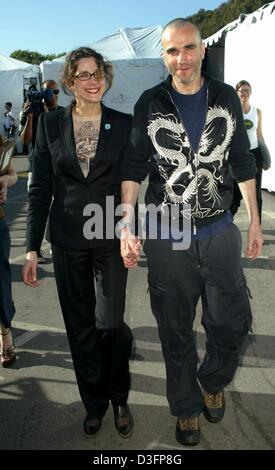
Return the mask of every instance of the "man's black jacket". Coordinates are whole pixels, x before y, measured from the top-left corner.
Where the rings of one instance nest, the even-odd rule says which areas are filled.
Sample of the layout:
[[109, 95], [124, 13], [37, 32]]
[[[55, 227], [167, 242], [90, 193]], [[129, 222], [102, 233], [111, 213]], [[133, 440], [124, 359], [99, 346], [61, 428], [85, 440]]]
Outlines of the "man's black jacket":
[[149, 183], [145, 199], [147, 204], [153, 204], [157, 206], [190, 204], [192, 217], [198, 226], [207, 224], [222, 216], [231, 207], [233, 191], [233, 183], [232, 174], [240, 182], [253, 179], [257, 171], [253, 156], [249, 152], [249, 142], [244, 124], [240, 101], [234, 89], [230, 86], [205, 75], [207, 83], [207, 95], [208, 103], [204, 129], [200, 141], [198, 152], [194, 152], [190, 144], [186, 130], [171, 96], [171, 76], [163, 82], [142, 94], [135, 107], [132, 132], [121, 173], [121, 180], [140, 182], [149, 174]]

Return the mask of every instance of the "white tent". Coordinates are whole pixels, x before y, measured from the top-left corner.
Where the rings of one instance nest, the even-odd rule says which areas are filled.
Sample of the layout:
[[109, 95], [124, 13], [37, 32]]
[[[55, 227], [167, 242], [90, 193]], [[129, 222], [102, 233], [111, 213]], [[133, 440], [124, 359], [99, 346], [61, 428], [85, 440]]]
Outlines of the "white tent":
[[39, 87], [39, 77], [40, 71], [39, 66], [30, 64], [4, 56], [0, 54], [0, 133], [3, 133], [4, 109], [5, 102], [12, 102], [12, 111], [16, 120], [16, 124], [18, 127], [18, 121], [19, 113], [22, 107], [24, 92], [24, 85], [27, 89], [29, 84], [37, 82]]
[[263, 172], [262, 187], [275, 192], [275, 148], [274, 117], [275, 92], [273, 85], [274, 63], [272, 49], [275, 39], [275, 1], [265, 5], [249, 15], [242, 14], [239, 19], [231, 23], [214, 35], [205, 40], [206, 46], [224, 47], [224, 81], [235, 87], [236, 83], [241, 80], [246, 80], [252, 85], [252, 99], [255, 106], [262, 110], [263, 116], [263, 131], [265, 139], [271, 154], [272, 162], [272, 168]]
[[[140, 95], [144, 90], [153, 86], [165, 78], [167, 74], [161, 56], [161, 43], [160, 39], [162, 28], [160, 25], [155, 27], [135, 28], [130, 28], [120, 29], [112, 35], [104, 38], [90, 45], [94, 49], [99, 52], [108, 60], [112, 61], [114, 68], [114, 81], [111, 89], [104, 98], [105, 104], [121, 111], [131, 113], [135, 103]], [[58, 81], [61, 73], [64, 62], [64, 57], [51, 61], [45, 61], [40, 65], [42, 73], [43, 79], [54, 79]], [[60, 105], [65, 105], [70, 102], [70, 98], [61, 93], [59, 101]]]

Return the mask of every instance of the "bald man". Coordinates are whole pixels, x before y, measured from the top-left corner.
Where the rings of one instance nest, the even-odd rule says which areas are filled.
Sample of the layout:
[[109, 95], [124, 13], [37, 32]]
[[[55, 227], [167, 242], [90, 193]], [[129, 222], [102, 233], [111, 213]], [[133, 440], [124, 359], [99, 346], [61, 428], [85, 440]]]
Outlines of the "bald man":
[[[197, 445], [200, 441], [199, 415], [203, 412], [208, 422], [217, 423], [222, 419], [225, 409], [224, 387], [233, 379], [239, 362], [240, 349], [251, 326], [252, 318], [246, 283], [241, 264], [241, 236], [230, 212], [233, 190], [233, 174], [240, 186], [249, 216], [246, 256], [254, 259], [260, 254], [263, 243], [256, 201], [255, 186], [256, 167], [249, 153], [249, 144], [238, 97], [232, 87], [212, 78], [201, 70], [205, 49], [198, 27], [183, 18], [176, 18], [166, 25], [162, 34], [163, 58], [169, 73], [168, 79], [142, 94], [135, 107], [133, 129], [122, 172], [122, 202], [134, 207], [141, 183], [149, 173], [149, 182], [145, 199], [147, 205], [161, 208], [171, 214], [168, 233], [162, 234], [163, 219], [161, 212], [154, 218], [148, 209], [146, 224], [155, 224], [157, 237], [153, 237], [147, 232], [144, 249], [147, 256], [149, 289], [152, 311], [157, 321], [167, 375], [167, 396], [172, 415], [177, 417], [176, 440], [184, 445]], [[139, 245], [130, 230], [130, 211], [126, 209], [119, 225], [121, 232], [121, 253], [126, 267], [136, 266], [139, 258]], [[198, 368], [193, 332], [193, 323], [199, 298], [203, 305], [202, 323], [206, 336], [206, 353]], [[175, 218], [184, 237], [191, 238], [188, 245], [176, 246], [172, 229]], [[185, 229], [187, 219], [190, 229]]]

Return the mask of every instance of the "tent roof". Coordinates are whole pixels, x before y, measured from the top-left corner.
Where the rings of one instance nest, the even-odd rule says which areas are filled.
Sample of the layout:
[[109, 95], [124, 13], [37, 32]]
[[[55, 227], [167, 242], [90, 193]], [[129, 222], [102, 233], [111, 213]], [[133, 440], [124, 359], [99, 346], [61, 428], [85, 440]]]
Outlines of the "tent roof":
[[275, 1], [269, 3], [264, 5], [252, 13], [250, 14], [240, 14], [239, 18], [233, 21], [215, 33], [204, 40], [205, 45], [208, 46], [218, 45], [219, 42], [224, 41], [226, 34], [242, 24], [248, 25], [263, 20], [263, 18], [270, 15], [275, 12]]
[[7, 57], [1, 54], [0, 55], [0, 71], [22, 70], [31, 69], [37, 67], [39, 67], [28, 63], [14, 59], [10, 57]]
[[159, 24], [158, 26], [131, 28], [121, 28], [113, 34], [102, 39], [92, 44], [91, 46], [103, 55], [109, 60], [113, 60], [137, 58], [161, 58], [161, 42], [160, 38], [161, 36], [162, 28]]
[[[142, 58], [161, 58], [161, 38], [162, 26], [158, 25], [158, 26], [131, 28], [119, 28], [116, 32], [109, 36], [107, 36], [91, 44], [89, 46], [100, 53], [108, 60], [120, 60]], [[65, 55], [51, 61], [45, 61], [44, 63], [64, 64]]]

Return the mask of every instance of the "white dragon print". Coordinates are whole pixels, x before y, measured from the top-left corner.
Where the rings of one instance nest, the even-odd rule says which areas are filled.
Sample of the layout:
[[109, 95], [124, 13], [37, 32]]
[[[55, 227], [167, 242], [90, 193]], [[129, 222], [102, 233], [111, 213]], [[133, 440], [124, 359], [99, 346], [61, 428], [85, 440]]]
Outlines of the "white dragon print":
[[[228, 153], [227, 149], [233, 135], [235, 128], [235, 121], [228, 111], [220, 107], [213, 107], [208, 110], [205, 127], [200, 144], [197, 158], [197, 162], [193, 159], [187, 163], [187, 158], [183, 151], [184, 147], [189, 148], [190, 146], [186, 132], [181, 122], [177, 122], [174, 115], [166, 115], [157, 114], [155, 119], [148, 125], [148, 133], [158, 154], [165, 159], [166, 162], [176, 167], [172, 174], [168, 175], [163, 166], [159, 166], [159, 170], [165, 181], [164, 189], [165, 199], [163, 204], [171, 203], [176, 204], [189, 204], [192, 198], [196, 193], [199, 186], [203, 193], [205, 201], [212, 201], [212, 205], [221, 199], [217, 189], [218, 181], [221, 181], [222, 175], [217, 170], [216, 166], [210, 170], [203, 168], [199, 168], [194, 173], [192, 163], [195, 169], [200, 163], [211, 164], [218, 161], [218, 168], [221, 168], [223, 161], [228, 158]], [[212, 144], [211, 133], [213, 129], [211, 125], [215, 118], [222, 118], [226, 120], [226, 134], [222, 135], [223, 139], [221, 144], [215, 146], [209, 155], [205, 155]], [[169, 131], [166, 136], [172, 138], [176, 149], [162, 147], [158, 142], [157, 137], [157, 132], [162, 129]], [[196, 217], [206, 217], [212, 209], [198, 207], [191, 209], [196, 211]], [[173, 187], [176, 183], [177, 187], [183, 186], [183, 190], [182, 194], [175, 193]], [[182, 180], [186, 184], [178, 184]], [[216, 215], [220, 210], [210, 215]], [[185, 172], [187, 177], [182, 178]]]

